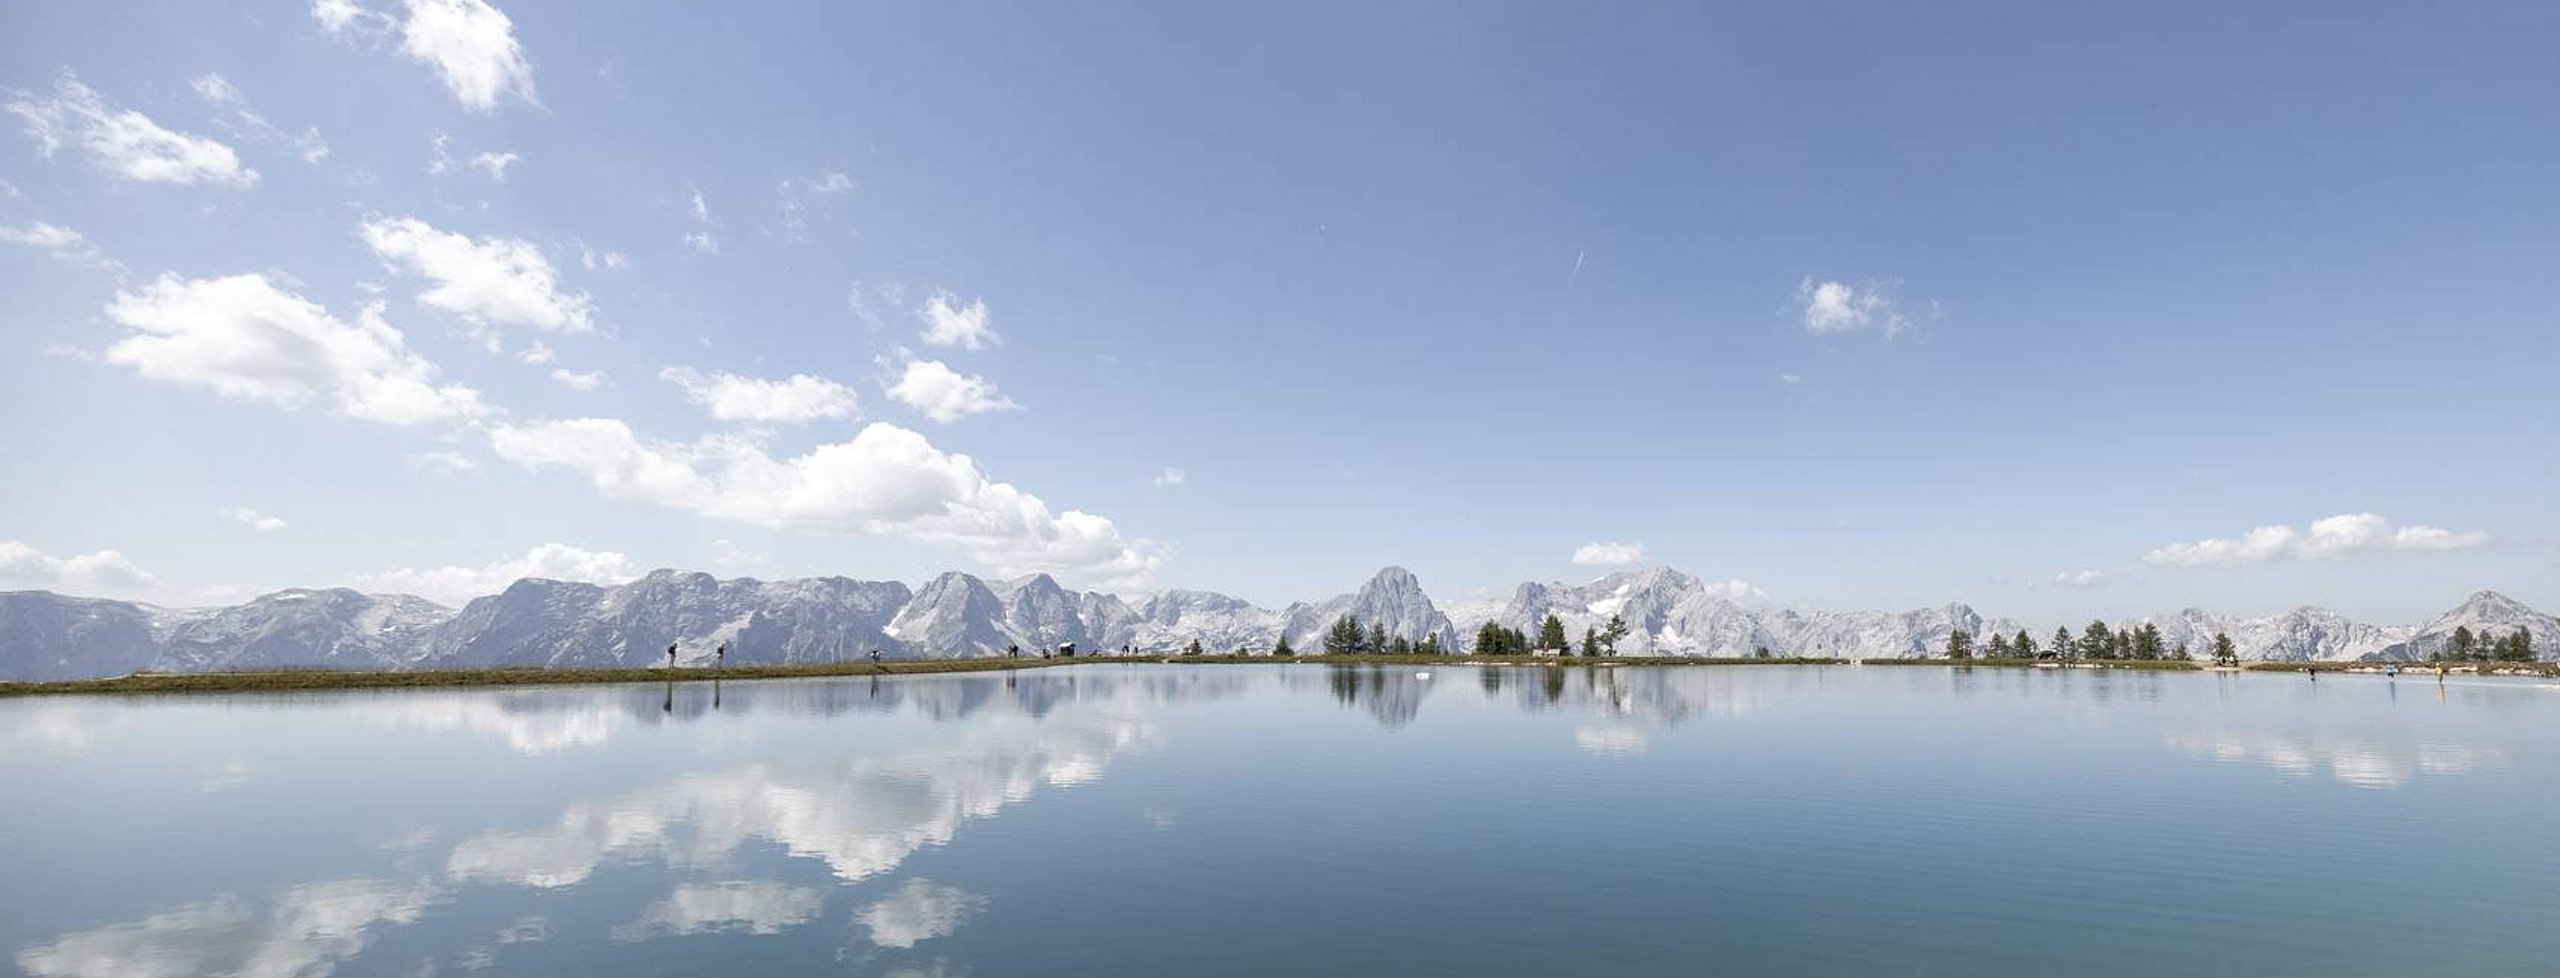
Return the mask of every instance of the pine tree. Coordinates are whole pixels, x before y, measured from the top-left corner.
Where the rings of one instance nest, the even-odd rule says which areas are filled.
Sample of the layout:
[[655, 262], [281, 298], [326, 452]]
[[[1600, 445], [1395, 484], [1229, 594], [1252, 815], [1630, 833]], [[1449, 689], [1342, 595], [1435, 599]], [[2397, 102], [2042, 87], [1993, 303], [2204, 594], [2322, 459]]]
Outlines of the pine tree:
[[1195, 637], [1189, 643], [1185, 650], [1185, 655], [1196, 656], [1204, 654], [1204, 649], [1199, 639]]
[[2145, 660], [2155, 660], [2163, 658], [2166, 652], [2162, 636], [2155, 624], [2145, 622], [2134, 631], [2133, 646], [2134, 658]]
[[2102, 659], [2112, 657], [2114, 650], [2114, 643], [2112, 631], [2103, 621], [2093, 620], [2084, 630], [2080, 640], [2079, 657], [2085, 659]]
[[2053, 656], [2058, 659], [2072, 657], [2074, 650], [2073, 639], [2067, 627], [2058, 626], [2052, 637], [2050, 651]]
[[2468, 659], [2474, 655], [2476, 644], [2476, 637], [2467, 625], [2457, 627], [2451, 638], [2449, 653], [2446, 657], [2454, 659]]
[[2039, 658], [2039, 650], [2034, 637], [2022, 627], [2012, 645], [2015, 654], [2021, 658], [2030, 659]]
[[1544, 650], [1570, 651], [1570, 642], [1561, 619], [1552, 612], [1541, 622], [1537, 648]]
[[1587, 625], [1580, 644], [1581, 655], [1588, 657], [1598, 657], [1600, 652], [1598, 632], [1593, 628]]
[[1271, 651], [1272, 655], [1276, 657], [1291, 657], [1295, 655], [1295, 651], [1290, 645], [1285, 634], [1277, 638]]
[[1398, 655], [1413, 655], [1413, 644], [1403, 636], [1398, 635], [1391, 640], [1389, 646], [1389, 654]]
[[1997, 659], [2004, 659], [2013, 657], [2013, 651], [2006, 635], [1995, 631], [1991, 639], [1986, 653], [1987, 657]]
[[1342, 655], [1356, 652], [1363, 640], [1364, 634], [1356, 617], [1347, 614], [1338, 618], [1328, 630], [1323, 639], [1323, 652], [1329, 655]]
[[1365, 651], [1375, 654], [1385, 653], [1389, 645], [1389, 639], [1387, 630], [1383, 620], [1370, 625], [1365, 644]]
[[1951, 631], [1946, 644], [1946, 658], [1958, 660], [1970, 659], [1972, 655], [1972, 647], [1971, 636], [1961, 628]]
[[2503, 661], [2531, 661], [2534, 657], [2532, 649], [2530, 632], [2522, 627], [2518, 627], [2511, 635], [2500, 637], [2495, 657]]
[[1441, 655], [1443, 651], [1438, 633], [1434, 632], [1428, 635], [1419, 643], [1415, 647], [1415, 653], [1423, 655]]
[[2212, 645], [2215, 665], [2220, 666], [2236, 667], [2239, 663], [2236, 647], [2228, 635], [2218, 631], [2214, 636]]
[[1600, 646], [1605, 655], [1615, 656], [1618, 652], [1618, 643], [1626, 638], [1630, 633], [1630, 628], [1621, 616], [1613, 613], [1600, 633]]

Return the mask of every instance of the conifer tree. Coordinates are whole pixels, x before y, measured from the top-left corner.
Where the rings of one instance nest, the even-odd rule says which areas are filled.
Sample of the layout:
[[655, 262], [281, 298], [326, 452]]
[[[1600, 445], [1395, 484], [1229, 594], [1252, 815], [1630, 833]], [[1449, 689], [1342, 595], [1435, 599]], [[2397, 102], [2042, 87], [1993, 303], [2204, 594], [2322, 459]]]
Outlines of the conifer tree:
[[2021, 628], [2012, 644], [2013, 652], [2021, 658], [2034, 659], [2039, 657], [2039, 650], [2035, 640], [2029, 632]]
[[1537, 648], [1544, 650], [1569, 651], [1571, 646], [1562, 621], [1557, 615], [1550, 612], [1541, 623]]
[[2239, 660], [2235, 645], [2228, 635], [2218, 631], [2213, 638], [2213, 650], [2215, 665], [2220, 666], [2238, 666]]
[[1630, 629], [1621, 615], [1613, 613], [1599, 635], [1601, 649], [1605, 655], [1615, 656], [1618, 652], [1618, 643], [1629, 635]]
[[1366, 639], [1364, 651], [1376, 654], [1387, 652], [1389, 644], [1388, 634], [1384, 621], [1371, 623]]
[[1946, 656], [1950, 659], [1962, 660], [1971, 658], [1972, 654], [1971, 636], [1961, 628], [1950, 632], [1946, 646]]
[[2067, 627], [2057, 626], [2053, 635], [2050, 650], [2053, 656], [2058, 659], [2072, 657], [2074, 653], [2073, 639]]
[[1990, 641], [1986, 654], [1990, 658], [2003, 659], [2012, 657], [2013, 653], [2006, 635], [1995, 631]]
[[1597, 630], [1587, 625], [1580, 644], [1580, 654], [1586, 657], [1597, 657], [1600, 653], [1599, 638]]
[[1185, 651], [1186, 655], [1196, 656], [1204, 654], [1204, 650], [1202, 644], [1196, 636], [1189, 643]]
[[1290, 657], [1295, 655], [1295, 651], [1290, 645], [1285, 634], [1277, 638], [1271, 651], [1272, 655], [1276, 657]]

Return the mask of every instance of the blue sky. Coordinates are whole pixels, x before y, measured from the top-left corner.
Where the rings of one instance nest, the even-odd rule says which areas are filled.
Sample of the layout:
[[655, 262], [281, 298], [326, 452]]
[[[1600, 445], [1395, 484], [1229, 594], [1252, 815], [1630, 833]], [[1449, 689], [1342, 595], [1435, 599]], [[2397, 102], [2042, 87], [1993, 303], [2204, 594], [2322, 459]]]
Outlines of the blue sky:
[[758, 576], [1048, 572], [1082, 586], [1214, 588], [1271, 604], [1343, 591], [1383, 563], [1409, 565], [1444, 600], [1609, 570], [1597, 557], [1749, 582], [1783, 605], [1902, 608], [1955, 600], [2036, 620], [2322, 604], [2376, 620], [2420, 619], [2483, 587], [2560, 606], [2553, 278], [2560, 245], [2551, 7], [2146, 4], [2101, 11], [2039, 4], [1373, 5], [593, 4], [408, 0], [182, 4], [14, 3], [0, 43], [0, 276], [5, 276], [0, 585], [210, 603], [282, 586], [347, 583], [453, 597], [521, 572], [608, 579], [662, 565]]

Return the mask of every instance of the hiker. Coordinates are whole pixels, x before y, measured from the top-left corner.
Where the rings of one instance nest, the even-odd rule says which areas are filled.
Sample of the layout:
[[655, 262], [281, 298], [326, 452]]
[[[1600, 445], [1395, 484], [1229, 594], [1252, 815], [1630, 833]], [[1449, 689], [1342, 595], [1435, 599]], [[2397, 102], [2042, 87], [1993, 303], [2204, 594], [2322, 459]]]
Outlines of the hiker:
[[666, 652], [667, 660], [667, 667], [670, 669], [675, 669], [678, 649], [677, 643], [671, 643], [668, 647]]
[[728, 646], [727, 642], [723, 640], [715, 649], [715, 669], [720, 667], [725, 658], [725, 653]]
[[877, 667], [882, 661], [882, 654], [881, 650], [875, 648], [868, 653], [869, 660]]

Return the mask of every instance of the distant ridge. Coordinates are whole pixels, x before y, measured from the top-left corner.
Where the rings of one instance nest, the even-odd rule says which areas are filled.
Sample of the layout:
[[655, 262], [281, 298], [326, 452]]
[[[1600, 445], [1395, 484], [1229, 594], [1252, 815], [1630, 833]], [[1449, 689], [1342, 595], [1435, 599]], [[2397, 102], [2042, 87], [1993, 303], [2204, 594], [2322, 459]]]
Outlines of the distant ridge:
[[[119, 675], [145, 670], [183, 672], [290, 667], [397, 669], [509, 666], [598, 667], [656, 665], [672, 643], [685, 664], [701, 664], [724, 642], [732, 663], [802, 663], [857, 658], [876, 648], [897, 659], [998, 656], [1011, 645], [1032, 651], [1071, 642], [1088, 651], [1178, 652], [1196, 640], [1207, 651], [1264, 653], [1283, 634], [1302, 653], [1318, 650], [1324, 629], [1344, 614], [1383, 624], [1393, 636], [1466, 650], [1486, 620], [1531, 633], [1551, 613], [1576, 637], [1618, 615], [1631, 629], [1618, 650], [1629, 655], [1750, 656], [1763, 647], [1782, 657], [1903, 658], [1937, 655], [1952, 632], [2048, 635], [2014, 620], [1985, 617], [1963, 603], [1896, 612], [1785, 610], [1665, 567], [1614, 573], [1584, 584], [1523, 582], [1508, 600], [1450, 610], [1435, 603], [1410, 571], [1388, 566], [1348, 593], [1272, 611], [1217, 592], [1168, 590], [1134, 606], [1113, 594], [1069, 591], [1044, 574], [994, 582], [952, 571], [913, 589], [903, 582], [824, 577], [766, 581], [667, 569], [615, 586], [527, 578], [455, 610], [407, 595], [375, 595], [344, 589], [286, 589], [232, 607], [185, 610], [37, 591], [0, 593], [0, 679], [44, 681]], [[2168, 648], [2186, 644], [2202, 657], [2216, 632], [2230, 635], [2245, 659], [2289, 661], [2416, 660], [2444, 650], [2457, 627], [2500, 636], [2524, 627], [2541, 659], [2560, 658], [2560, 619], [2486, 590], [2423, 625], [2373, 625], [2310, 606], [2254, 619], [2192, 609], [2114, 624], [2157, 626]]]

